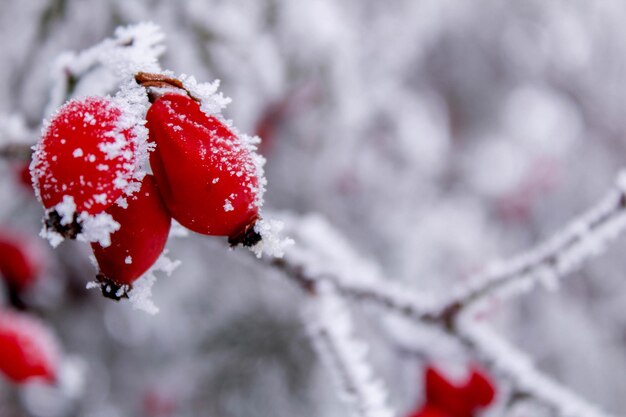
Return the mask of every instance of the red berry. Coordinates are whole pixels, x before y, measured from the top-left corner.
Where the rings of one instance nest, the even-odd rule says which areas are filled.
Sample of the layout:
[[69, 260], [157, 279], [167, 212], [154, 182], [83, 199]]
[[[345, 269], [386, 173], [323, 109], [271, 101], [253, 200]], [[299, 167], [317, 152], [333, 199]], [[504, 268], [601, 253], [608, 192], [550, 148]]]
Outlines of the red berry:
[[59, 358], [57, 341], [48, 328], [35, 318], [23, 313], [6, 311], [0, 311], [0, 372], [15, 383], [23, 383], [35, 379], [41, 379], [48, 382], [54, 382], [56, 377]]
[[426, 372], [425, 378], [426, 396], [427, 404], [444, 412], [451, 417], [471, 417], [473, 414], [473, 407], [467, 404], [465, 396], [461, 392], [462, 390], [451, 383], [435, 368], [429, 367]]
[[33, 187], [32, 178], [29, 165], [28, 163], [22, 163], [24, 164], [19, 164], [14, 167], [15, 178], [19, 185], [25, 189], [32, 193], [33, 191]]
[[495, 388], [485, 374], [476, 369], [472, 369], [472, 374], [466, 383], [460, 386], [453, 384], [436, 369], [432, 367], [428, 367], [425, 374], [425, 390], [426, 402], [423, 407], [410, 416], [413, 417], [472, 417], [476, 416], [479, 409], [488, 405], [492, 402], [495, 395]]
[[34, 283], [39, 275], [43, 266], [43, 256], [37, 241], [25, 235], [24, 235], [4, 229], [0, 231], [0, 275], [5, 280], [8, 285], [17, 290], [22, 290], [28, 287]]
[[143, 180], [140, 190], [128, 198], [128, 206], [124, 208], [114, 204], [106, 210], [120, 225], [120, 229], [111, 235], [111, 246], [103, 247], [98, 243], [91, 243], [100, 271], [99, 278], [104, 285], [123, 286], [128, 286], [148, 270], [156, 261], [165, 247], [171, 223], [171, 217], [160, 196], [154, 177], [148, 174]]
[[487, 376], [478, 369], [473, 369], [469, 380], [465, 387], [466, 397], [471, 400], [476, 407], [483, 407], [489, 405], [493, 400], [495, 396], [495, 388]]
[[84, 99], [68, 101], [50, 120], [36, 149], [31, 169], [37, 191], [45, 208], [51, 208], [64, 200], [64, 196], [73, 197], [78, 212], [97, 214], [112, 204], [120, 197], [135, 171], [135, 139], [131, 128], [123, 127], [125, 121], [123, 111], [109, 99], [100, 97], [89, 97]]
[[258, 218], [257, 200], [259, 183], [252, 155], [239, 138], [223, 123], [214, 116], [209, 116], [201, 110], [199, 104], [187, 96], [174, 93], [168, 93], [156, 100], [147, 113], [147, 123], [151, 139], [157, 146], [150, 156], [151, 165], [165, 202], [173, 217], [184, 226], [198, 233], [232, 237], [241, 233]]

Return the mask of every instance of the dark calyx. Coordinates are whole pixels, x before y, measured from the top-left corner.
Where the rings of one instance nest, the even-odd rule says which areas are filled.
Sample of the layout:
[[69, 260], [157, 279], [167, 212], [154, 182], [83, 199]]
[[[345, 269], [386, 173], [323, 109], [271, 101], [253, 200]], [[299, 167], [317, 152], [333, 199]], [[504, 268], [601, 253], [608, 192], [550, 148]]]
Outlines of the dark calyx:
[[75, 239], [82, 231], [82, 227], [78, 220], [78, 214], [74, 213], [72, 220], [69, 224], [61, 224], [62, 217], [60, 215], [55, 209], [47, 212], [44, 222], [46, 229], [55, 231], [67, 239]]
[[249, 223], [245, 227], [242, 231], [228, 238], [228, 242], [232, 247], [236, 246], [240, 244], [246, 247], [251, 247], [257, 244], [262, 240], [262, 236], [256, 231], [254, 227], [258, 219], [255, 219]]
[[100, 285], [101, 290], [103, 297], [118, 301], [124, 298], [129, 299], [128, 293], [132, 288], [132, 286], [127, 284], [119, 284], [110, 279], [100, 272], [96, 277], [96, 279]]

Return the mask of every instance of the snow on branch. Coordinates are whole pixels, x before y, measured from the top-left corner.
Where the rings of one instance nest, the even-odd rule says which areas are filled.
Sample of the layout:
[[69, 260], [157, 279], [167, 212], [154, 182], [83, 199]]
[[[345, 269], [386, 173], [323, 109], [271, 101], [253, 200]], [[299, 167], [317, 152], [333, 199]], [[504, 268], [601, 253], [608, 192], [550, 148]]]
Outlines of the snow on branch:
[[509, 297], [519, 293], [530, 291], [538, 282], [552, 288], [557, 285], [560, 278], [576, 270], [584, 261], [603, 254], [609, 245], [626, 231], [626, 171], [622, 171], [617, 178], [615, 187], [596, 205], [579, 217], [570, 222], [566, 227], [535, 247], [507, 261], [498, 261], [491, 264], [486, 271], [470, 280], [470, 284], [462, 289], [433, 316], [443, 316], [451, 312], [455, 315], [463, 309], [489, 296]]
[[[340, 297], [369, 302], [405, 317], [417, 324], [437, 328], [449, 337], [457, 341], [486, 366], [503, 375], [513, 384], [516, 393], [543, 405], [560, 417], [609, 417], [595, 407], [536, 370], [528, 358], [483, 326], [475, 322], [472, 315], [464, 315], [457, 321], [458, 314], [466, 304], [454, 303], [446, 306], [436, 314], [432, 314], [433, 299], [385, 279], [376, 265], [355, 253], [346, 240], [318, 215], [297, 218], [284, 215], [289, 233], [296, 239], [296, 245], [289, 249], [283, 259], [272, 259], [272, 265], [278, 268], [308, 293], [315, 294], [320, 287], [330, 286], [332, 298], [329, 305], [340, 303]], [[622, 193], [618, 190], [613, 192], [601, 203], [566, 229], [527, 258], [527, 268], [534, 268], [546, 256], [554, 256], [553, 266], [563, 275], [583, 260], [600, 253], [599, 249], [623, 232], [624, 222]], [[329, 322], [344, 320], [348, 316], [327, 307]], [[332, 347], [329, 334], [317, 326], [317, 341], [326, 340], [325, 344]], [[338, 352], [326, 348], [327, 356], [334, 357], [336, 366]], [[338, 325], [339, 329], [350, 325]], [[345, 380], [345, 372], [339, 375]], [[344, 329], [343, 336], [350, 332]], [[513, 269], [517, 264], [508, 266]]]
[[118, 84], [120, 79], [131, 77], [138, 71], [148, 71], [157, 72], [161, 70], [158, 61], [159, 56], [165, 51], [163, 44], [164, 36], [159, 27], [151, 23], [139, 23], [139, 24], [118, 28], [113, 38], [106, 39], [98, 44], [79, 53], [71, 52], [65, 52], [58, 57], [52, 71], [52, 81], [51, 96], [45, 111], [45, 115], [50, 115], [69, 98], [86, 93], [90, 94], [103, 95], [110, 93]]
[[27, 127], [23, 117], [16, 114], [0, 114], [0, 159], [23, 161], [30, 161], [32, 152], [31, 147], [35, 140], [38, 134]]
[[380, 380], [376, 378], [366, 356], [368, 348], [365, 343], [354, 338], [352, 321], [348, 310], [332, 285], [326, 283], [315, 287], [312, 303], [305, 317], [310, 336], [324, 361], [325, 360], [334, 376], [346, 400], [353, 405], [354, 415], [360, 417], [390, 417], [395, 414], [386, 404], [387, 392]]
[[321, 216], [313, 215], [299, 217], [280, 212], [280, 217], [285, 223], [285, 233], [293, 237], [296, 243], [287, 249], [284, 258], [271, 260], [272, 264], [287, 273], [290, 277], [295, 279], [305, 288], [321, 281], [330, 281], [339, 293], [346, 297], [358, 300], [365, 300], [419, 320], [423, 317], [425, 312], [431, 311], [434, 307], [434, 299], [428, 295], [417, 292], [384, 277], [378, 265], [359, 254], [351, 247], [350, 243]]
[[561, 417], [612, 417], [585, 401], [578, 395], [570, 391], [537, 370], [527, 356], [516, 349], [486, 326], [475, 322], [460, 325], [459, 336], [462, 343], [477, 354], [488, 367], [512, 383], [519, 398], [525, 398], [541, 404], [550, 410], [553, 415]]

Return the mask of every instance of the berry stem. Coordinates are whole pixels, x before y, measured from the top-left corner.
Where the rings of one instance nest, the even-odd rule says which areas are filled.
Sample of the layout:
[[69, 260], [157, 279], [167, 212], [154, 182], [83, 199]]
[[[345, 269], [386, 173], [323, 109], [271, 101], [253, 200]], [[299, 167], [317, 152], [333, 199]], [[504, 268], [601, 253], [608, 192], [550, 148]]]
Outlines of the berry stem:
[[143, 72], [138, 72], [135, 76], [135, 81], [140, 85], [148, 90], [150, 102], [153, 103], [162, 95], [151, 88], [173, 88], [184, 91], [191, 99], [201, 104], [201, 100], [184, 87], [183, 83], [177, 78], [167, 76], [163, 74]]

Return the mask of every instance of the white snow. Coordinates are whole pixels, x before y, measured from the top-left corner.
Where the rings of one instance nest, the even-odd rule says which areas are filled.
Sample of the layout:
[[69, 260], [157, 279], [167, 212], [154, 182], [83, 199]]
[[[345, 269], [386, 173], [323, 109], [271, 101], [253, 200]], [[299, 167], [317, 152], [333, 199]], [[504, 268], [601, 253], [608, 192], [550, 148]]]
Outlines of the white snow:
[[155, 272], [162, 272], [168, 276], [180, 265], [180, 260], [172, 261], [167, 255], [167, 251], [165, 251], [156, 262], [145, 274], [133, 283], [133, 287], [128, 293], [129, 299], [134, 309], [140, 310], [152, 315], [156, 314], [159, 310], [152, 300], [152, 288], [156, 280]]
[[365, 343], [356, 339], [353, 335], [353, 324], [348, 310], [332, 286], [325, 284], [316, 285], [316, 293], [304, 319], [308, 327], [309, 334], [322, 357], [326, 362], [335, 378], [337, 385], [342, 391], [343, 397], [353, 405], [353, 415], [361, 417], [391, 417], [396, 414], [387, 406], [387, 391], [380, 379], [374, 376], [374, 372], [367, 359], [368, 347]]
[[78, 218], [79, 222], [82, 227], [81, 233], [77, 236], [77, 240], [88, 242], [98, 242], [103, 247], [107, 247], [111, 245], [110, 235], [120, 229], [120, 224], [114, 220], [112, 216], [105, 211], [94, 216], [85, 213], [81, 213]]
[[278, 220], [272, 219], [258, 219], [254, 226], [254, 230], [261, 235], [262, 240], [249, 249], [259, 258], [264, 254], [271, 257], [282, 258], [284, 255], [286, 249], [294, 244], [294, 242], [291, 238], [282, 236], [282, 232], [284, 228], [284, 223]]

